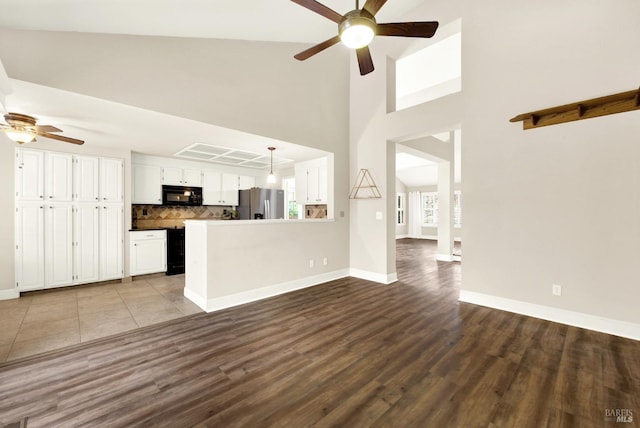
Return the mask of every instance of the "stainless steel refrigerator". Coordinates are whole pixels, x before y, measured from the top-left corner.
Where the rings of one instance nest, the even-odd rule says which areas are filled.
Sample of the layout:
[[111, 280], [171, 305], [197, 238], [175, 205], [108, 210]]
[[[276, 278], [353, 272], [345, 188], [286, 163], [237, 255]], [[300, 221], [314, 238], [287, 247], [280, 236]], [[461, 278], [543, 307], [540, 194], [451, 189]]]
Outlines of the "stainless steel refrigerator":
[[253, 188], [239, 191], [239, 205], [237, 208], [239, 219], [285, 219], [284, 213], [285, 211], [284, 202], [284, 190], [278, 189], [274, 189]]

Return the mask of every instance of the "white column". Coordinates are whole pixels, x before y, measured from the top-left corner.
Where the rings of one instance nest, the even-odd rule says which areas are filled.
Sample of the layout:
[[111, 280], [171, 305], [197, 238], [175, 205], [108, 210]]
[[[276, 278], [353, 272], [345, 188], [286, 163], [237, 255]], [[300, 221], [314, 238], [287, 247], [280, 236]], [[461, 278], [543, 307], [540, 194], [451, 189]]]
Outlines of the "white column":
[[438, 162], [438, 226], [437, 230], [438, 234], [438, 251], [436, 259], [440, 261], [453, 261], [454, 238], [453, 231], [453, 205], [454, 183], [454, 172], [453, 163], [448, 161]]

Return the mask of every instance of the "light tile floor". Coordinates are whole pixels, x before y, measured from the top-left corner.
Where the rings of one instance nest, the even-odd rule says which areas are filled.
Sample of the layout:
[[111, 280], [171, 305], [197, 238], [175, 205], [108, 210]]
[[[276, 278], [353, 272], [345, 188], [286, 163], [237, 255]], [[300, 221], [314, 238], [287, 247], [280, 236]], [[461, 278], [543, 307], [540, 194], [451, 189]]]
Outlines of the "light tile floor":
[[5, 300], [0, 301], [0, 362], [12, 360], [107, 336], [200, 312], [201, 309], [183, 296], [184, 274], [173, 276], [148, 276], [128, 283], [110, 283], [90, 285], [27, 293], [23, 293], [19, 299]]

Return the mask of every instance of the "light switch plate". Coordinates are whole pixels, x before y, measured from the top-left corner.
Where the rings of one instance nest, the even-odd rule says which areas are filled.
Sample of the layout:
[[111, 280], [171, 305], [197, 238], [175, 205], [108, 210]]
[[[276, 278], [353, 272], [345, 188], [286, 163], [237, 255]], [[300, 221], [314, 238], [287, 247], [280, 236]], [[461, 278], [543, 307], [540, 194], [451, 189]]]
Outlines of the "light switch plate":
[[377, 211], [375, 215], [376, 220], [382, 220], [383, 218], [383, 213], [381, 211]]

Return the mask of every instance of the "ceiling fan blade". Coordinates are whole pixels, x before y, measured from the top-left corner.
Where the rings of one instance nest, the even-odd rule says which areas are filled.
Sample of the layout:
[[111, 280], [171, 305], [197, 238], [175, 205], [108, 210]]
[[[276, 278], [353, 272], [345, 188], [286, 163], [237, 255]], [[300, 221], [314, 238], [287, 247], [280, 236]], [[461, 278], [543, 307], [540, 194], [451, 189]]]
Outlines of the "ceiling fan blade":
[[374, 71], [374, 67], [371, 55], [368, 46], [364, 47], [356, 50], [357, 57], [361, 75], [365, 75], [373, 71]]
[[334, 45], [340, 41], [340, 36], [336, 36], [316, 45], [310, 48], [295, 55], [294, 58], [295, 58], [301, 61], [305, 60], [314, 55]]
[[377, 13], [386, 2], [388, 0], [367, 0], [363, 8], [363, 10], [365, 10], [373, 16]]
[[432, 37], [440, 24], [436, 21], [432, 21], [430, 22], [416, 22], [394, 23], [389, 23], [377, 24], [376, 30], [376, 35], [385, 36], [417, 37], [428, 38]]
[[342, 20], [343, 16], [326, 6], [314, 0], [290, 0], [329, 19], [339, 24]]
[[42, 132], [38, 131], [37, 135], [48, 138], [57, 140], [74, 144], [80, 145], [84, 144], [84, 141], [59, 135], [51, 134], [46, 132]]
[[50, 125], [39, 125], [35, 127], [38, 132], [62, 132], [62, 130], [54, 126]]

